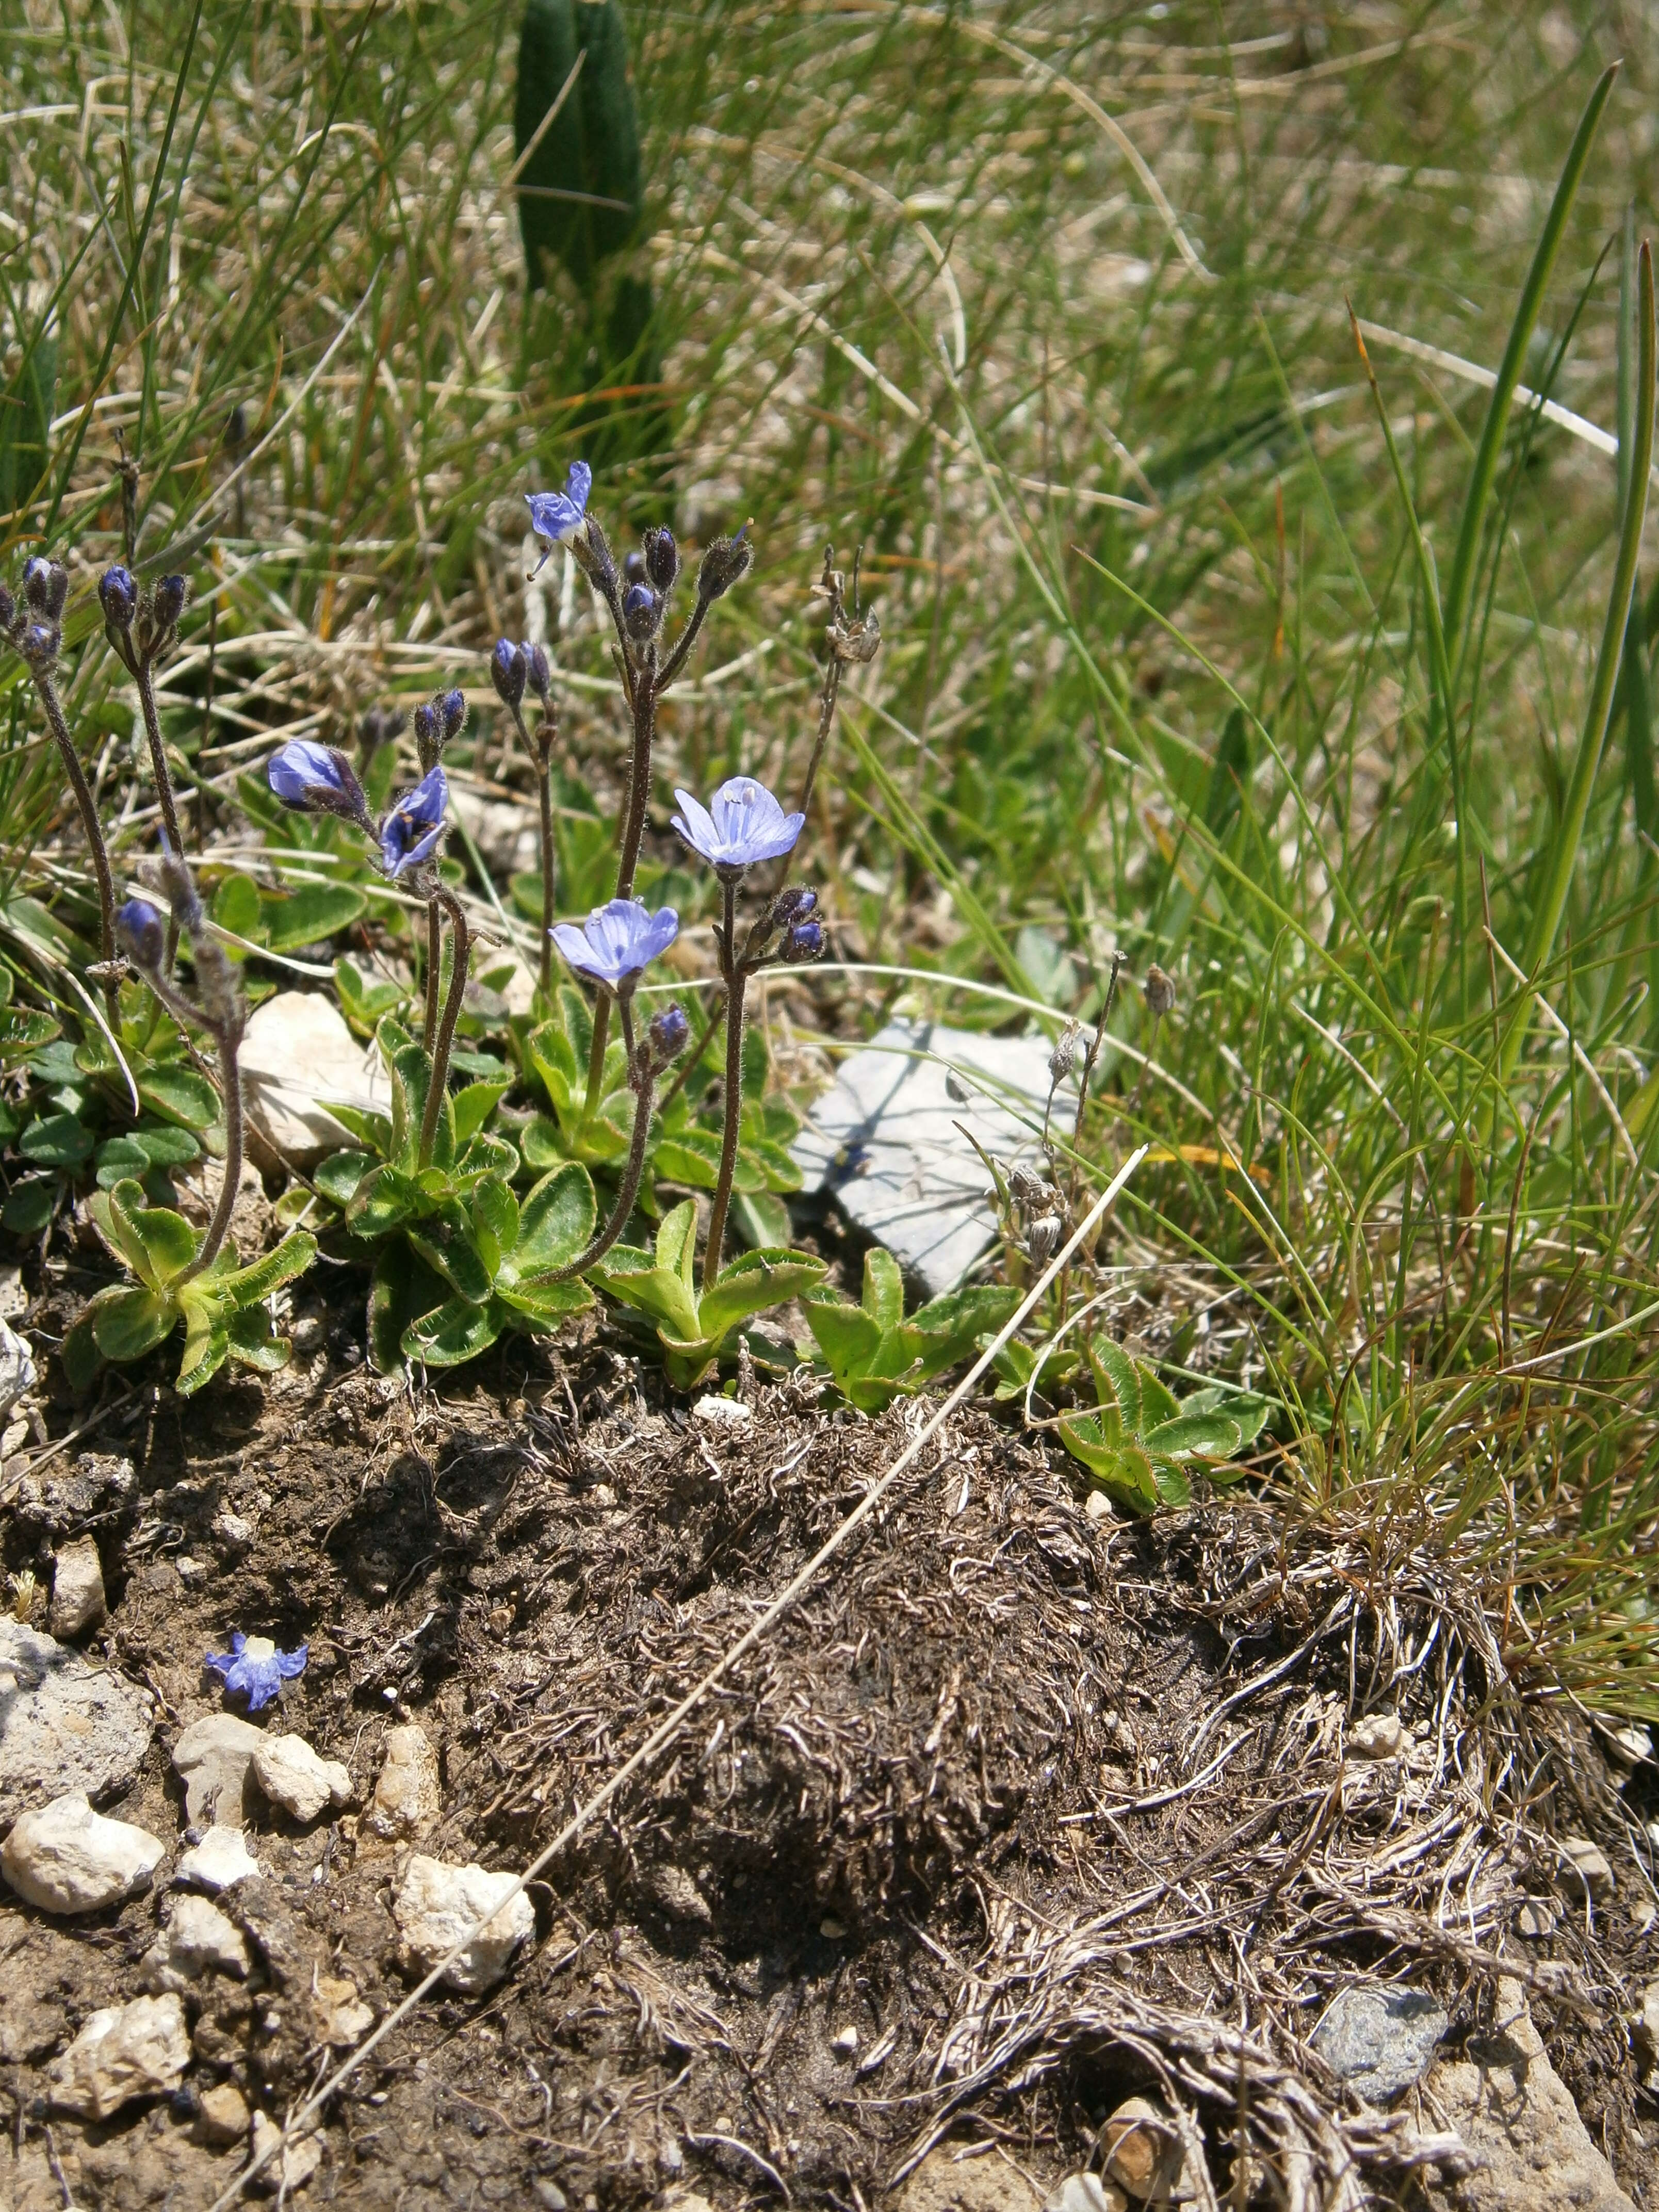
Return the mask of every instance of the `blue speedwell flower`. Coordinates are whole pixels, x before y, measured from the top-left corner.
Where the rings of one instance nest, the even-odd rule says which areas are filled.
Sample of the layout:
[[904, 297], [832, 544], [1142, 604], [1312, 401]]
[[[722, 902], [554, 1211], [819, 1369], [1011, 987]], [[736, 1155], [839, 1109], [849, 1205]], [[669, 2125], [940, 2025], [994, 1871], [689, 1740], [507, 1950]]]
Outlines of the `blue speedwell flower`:
[[434, 766], [415, 788], [397, 802], [382, 821], [380, 835], [383, 868], [393, 880], [432, 855], [442, 833], [447, 799], [447, 784], [441, 767]]
[[592, 470], [586, 463], [577, 459], [569, 465], [565, 491], [526, 495], [533, 532], [550, 542], [538, 568], [549, 557], [553, 545], [568, 542], [583, 526], [586, 503], [592, 483]]
[[116, 933], [121, 945], [136, 966], [145, 970], [159, 968], [165, 955], [165, 928], [161, 915], [153, 904], [136, 896], [124, 903], [116, 915]]
[[555, 926], [550, 933], [559, 951], [572, 968], [615, 993], [618, 991], [671, 945], [678, 934], [678, 914], [667, 907], [652, 915], [639, 900], [615, 899], [592, 910], [583, 926], [564, 923]]
[[736, 876], [749, 866], [787, 854], [797, 842], [805, 820], [803, 813], [785, 814], [777, 799], [757, 780], [741, 775], [726, 781], [714, 793], [707, 811], [685, 790], [675, 791], [683, 811], [672, 817], [673, 825], [687, 844], [725, 876]]
[[272, 1639], [261, 1637], [247, 1638], [239, 1631], [232, 1634], [230, 1653], [204, 1655], [207, 1667], [222, 1675], [226, 1690], [247, 1693], [250, 1711], [258, 1711], [277, 1697], [283, 1680], [296, 1678], [305, 1668], [309, 1646], [304, 1644], [289, 1652], [280, 1651]]
[[355, 821], [367, 820], [367, 806], [360, 782], [348, 757], [341, 750], [307, 740], [292, 740], [282, 746], [268, 763], [267, 777], [270, 789], [283, 805], [304, 811], [328, 811]]

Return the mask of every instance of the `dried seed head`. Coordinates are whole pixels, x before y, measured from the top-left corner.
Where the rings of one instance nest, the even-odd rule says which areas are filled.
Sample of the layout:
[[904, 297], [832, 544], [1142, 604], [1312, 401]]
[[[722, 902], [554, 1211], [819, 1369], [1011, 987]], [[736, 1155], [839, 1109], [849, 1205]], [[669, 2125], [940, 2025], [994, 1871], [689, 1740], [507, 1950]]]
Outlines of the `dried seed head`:
[[1075, 1019], [1070, 1021], [1055, 1042], [1049, 1057], [1051, 1087], [1056, 1089], [1072, 1073], [1075, 1063], [1080, 1025]]
[[1007, 1180], [1010, 1192], [1017, 1204], [1026, 1212], [1042, 1212], [1047, 1208], [1051, 1196], [1049, 1186], [1039, 1176], [1023, 1165], [1017, 1165], [1011, 1170]]
[[1054, 1214], [1043, 1214], [1032, 1222], [1026, 1237], [1026, 1251], [1034, 1266], [1040, 1268], [1047, 1265], [1059, 1248], [1062, 1233], [1062, 1223]]
[[741, 580], [753, 562], [753, 549], [744, 537], [745, 523], [732, 537], [718, 538], [707, 550], [700, 567], [697, 586], [699, 597], [708, 602], [720, 597]]
[[872, 610], [858, 621], [837, 623], [830, 633], [831, 646], [838, 659], [847, 663], [866, 665], [874, 659], [882, 642], [879, 620]]
[[1173, 1010], [1177, 999], [1174, 980], [1157, 964], [1149, 965], [1143, 983], [1143, 989], [1149, 1011], [1154, 1018], [1161, 1019]]

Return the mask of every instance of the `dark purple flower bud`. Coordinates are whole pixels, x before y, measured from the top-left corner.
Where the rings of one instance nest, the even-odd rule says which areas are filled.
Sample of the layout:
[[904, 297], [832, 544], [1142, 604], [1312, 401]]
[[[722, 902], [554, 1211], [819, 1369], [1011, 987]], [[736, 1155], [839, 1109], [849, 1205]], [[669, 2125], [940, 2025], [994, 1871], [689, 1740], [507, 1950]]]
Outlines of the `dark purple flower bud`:
[[684, 1050], [690, 1036], [690, 1025], [685, 1013], [678, 1004], [672, 1004], [654, 1016], [649, 1025], [648, 1038], [653, 1061], [659, 1068], [665, 1066]]
[[739, 531], [735, 536], [716, 539], [706, 551], [700, 568], [697, 586], [699, 597], [707, 602], [722, 596], [746, 574], [753, 561], [753, 550]]
[[665, 594], [672, 589], [679, 574], [680, 559], [672, 532], [665, 526], [648, 531], [644, 540], [645, 566], [651, 583], [660, 592]]
[[175, 628], [184, 611], [188, 594], [187, 580], [182, 574], [172, 574], [162, 577], [155, 587], [153, 602], [154, 615], [158, 634], [163, 634]]
[[165, 956], [166, 931], [162, 917], [155, 906], [137, 896], [125, 902], [116, 915], [116, 933], [119, 945], [137, 969], [147, 971], [159, 969]]
[[441, 721], [434, 704], [422, 702], [413, 710], [412, 725], [418, 756], [423, 769], [434, 765], [441, 741]]
[[134, 578], [125, 566], [118, 563], [111, 566], [100, 579], [98, 593], [106, 621], [113, 630], [121, 631], [130, 628], [137, 613], [138, 593]]
[[268, 763], [267, 776], [270, 788], [284, 805], [307, 811], [326, 811], [369, 828], [366, 799], [353, 767], [344, 752], [310, 740], [292, 740], [279, 749]]
[[544, 708], [549, 704], [550, 695], [550, 665], [546, 651], [542, 645], [526, 641], [520, 648], [526, 665], [527, 684]]
[[50, 667], [56, 659], [61, 642], [61, 633], [56, 625], [49, 623], [34, 623], [26, 629], [19, 642], [19, 649], [32, 667]]
[[52, 564], [42, 556], [30, 556], [24, 565], [21, 580], [25, 598], [30, 608], [37, 613], [46, 613]]
[[787, 929], [793, 923], [803, 921], [815, 911], [817, 902], [816, 891], [805, 886], [790, 886], [781, 891], [774, 902], [770, 919], [773, 930]]
[[511, 708], [517, 709], [523, 697], [528, 674], [525, 654], [520, 647], [506, 637], [497, 640], [492, 653], [490, 665], [491, 680], [499, 697]]
[[823, 951], [824, 937], [822, 925], [816, 921], [807, 921], [795, 924], [790, 930], [785, 945], [783, 956], [787, 963], [794, 963], [817, 959]]
[[459, 733], [465, 722], [467, 708], [465, 692], [457, 687], [447, 691], [434, 702], [441, 718], [444, 742], [447, 743]]
[[647, 568], [643, 554], [638, 550], [631, 550], [625, 555], [623, 562], [623, 574], [625, 581], [630, 585], [642, 585], [647, 580]]
[[630, 586], [623, 598], [623, 625], [629, 637], [638, 643], [647, 642], [654, 635], [660, 623], [661, 604], [656, 594], [647, 585], [636, 584]]
[[69, 586], [68, 570], [60, 563], [52, 562], [48, 564], [48, 577], [46, 603], [46, 611], [49, 620], [55, 623], [60, 621], [66, 602]]

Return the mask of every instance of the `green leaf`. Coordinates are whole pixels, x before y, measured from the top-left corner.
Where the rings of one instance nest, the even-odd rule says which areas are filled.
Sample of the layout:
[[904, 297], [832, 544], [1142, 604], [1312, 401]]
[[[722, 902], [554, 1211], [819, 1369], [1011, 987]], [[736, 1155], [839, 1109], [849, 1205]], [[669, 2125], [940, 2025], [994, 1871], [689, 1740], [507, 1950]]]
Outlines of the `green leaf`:
[[60, 1034], [60, 1024], [45, 1012], [9, 1005], [0, 1014], [0, 1060], [10, 1060], [40, 1049]]
[[258, 888], [252, 878], [242, 872], [228, 874], [212, 897], [210, 910], [214, 922], [234, 935], [258, 943], [262, 933], [262, 910]]
[[1095, 1337], [1088, 1346], [1088, 1357], [1094, 1371], [1102, 1407], [1115, 1409], [1127, 1435], [1139, 1434], [1142, 1421], [1142, 1398], [1140, 1373], [1133, 1359], [1109, 1338]]
[[105, 1359], [121, 1364], [141, 1358], [171, 1334], [179, 1317], [179, 1307], [174, 1299], [139, 1286], [117, 1286], [107, 1304], [100, 1304], [92, 1328], [98, 1349]]
[[451, 1200], [416, 1225], [411, 1224], [405, 1231], [412, 1249], [462, 1297], [475, 1304], [482, 1304], [489, 1299], [493, 1287], [493, 1273], [485, 1264], [475, 1243], [471, 1221], [460, 1200]]
[[564, 1267], [579, 1256], [592, 1240], [597, 1218], [597, 1204], [592, 1181], [585, 1169], [573, 1162], [561, 1166], [536, 1183], [525, 1200], [520, 1214], [517, 1239], [511, 1258], [511, 1273], [519, 1281]]
[[1065, 1415], [1058, 1424], [1063, 1444], [1115, 1498], [1131, 1510], [1146, 1514], [1155, 1510], [1160, 1500], [1160, 1486], [1146, 1454], [1135, 1446], [1112, 1443], [1103, 1437], [1097, 1415]]
[[351, 1203], [365, 1178], [375, 1170], [377, 1163], [370, 1152], [345, 1150], [325, 1158], [314, 1170], [313, 1179], [319, 1191], [343, 1208]]
[[1142, 1439], [1150, 1453], [1172, 1462], [1202, 1455], [1223, 1460], [1235, 1455], [1240, 1445], [1239, 1426], [1224, 1413], [1213, 1413], [1194, 1415], [1179, 1415], [1146, 1431]]
[[122, 1180], [141, 1179], [150, 1172], [152, 1164], [145, 1149], [132, 1135], [123, 1135], [106, 1140], [96, 1151], [96, 1183], [106, 1191]]
[[222, 1303], [211, 1296], [192, 1295], [198, 1286], [191, 1285], [181, 1299], [186, 1338], [174, 1386], [181, 1395], [188, 1396], [202, 1387], [222, 1364], [228, 1351], [228, 1335]]
[[453, 1096], [451, 1102], [457, 1145], [463, 1146], [481, 1128], [510, 1085], [508, 1078], [503, 1078], [468, 1085]]
[[222, 1278], [220, 1285], [237, 1309], [248, 1309], [269, 1297], [275, 1290], [301, 1275], [310, 1265], [317, 1251], [317, 1239], [307, 1231], [291, 1232], [276, 1249], [245, 1267], [233, 1270]]
[[655, 1240], [656, 1265], [661, 1269], [678, 1277], [688, 1296], [695, 1301], [694, 1279], [696, 1229], [696, 1208], [694, 1200], [687, 1200], [672, 1210], [660, 1222]]
[[361, 917], [368, 905], [364, 891], [343, 883], [301, 884], [284, 895], [262, 894], [260, 901], [264, 939], [272, 951], [287, 952], [325, 941]]
[[694, 1188], [713, 1189], [716, 1185], [721, 1152], [721, 1139], [713, 1132], [693, 1126], [661, 1137], [652, 1156], [653, 1172], [660, 1179], [686, 1184]]
[[453, 1182], [461, 1188], [488, 1175], [509, 1182], [521, 1171], [518, 1153], [509, 1143], [489, 1132], [483, 1132], [470, 1139], [453, 1164]]
[[745, 1243], [755, 1249], [787, 1246], [793, 1229], [788, 1207], [769, 1191], [733, 1193], [730, 1217]]
[[652, 1255], [635, 1248], [617, 1245], [590, 1270], [590, 1279], [613, 1298], [647, 1315], [681, 1342], [699, 1338], [697, 1303], [678, 1272], [656, 1267]]
[[903, 1320], [904, 1295], [902, 1273], [893, 1255], [880, 1246], [873, 1244], [867, 1249], [864, 1257], [861, 1304], [863, 1310], [880, 1331], [896, 1328]]
[[173, 1065], [152, 1065], [142, 1073], [135, 1071], [141, 1103], [164, 1119], [198, 1132], [208, 1130], [220, 1115], [219, 1095], [207, 1078], [192, 1069]]
[[379, 1109], [365, 1109], [341, 1101], [319, 1100], [333, 1120], [361, 1145], [381, 1158], [391, 1158], [393, 1149], [392, 1124], [391, 1115]]
[[404, 1358], [432, 1367], [446, 1367], [461, 1364], [486, 1351], [500, 1334], [505, 1320], [501, 1307], [494, 1299], [483, 1305], [454, 1297], [410, 1324], [402, 1334], [401, 1350]]
[[824, 1262], [801, 1253], [774, 1249], [746, 1253], [728, 1266], [701, 1298], [698, 1310], [700, 1334], [719, 1340], [735, 1324], [754, 1314], [784, 1303], [817, 1285], [827, 1272]]
[[234, 1310], [227, 1315], [224, 1326], [229, 1358], [235, 1364], [264, 1373], [276, 1372], [287, 1364], [292, 1352], [289, 1339], [272, 1335], [269, 1315], [261, 1306], [254, 1305]]
[[118, 1182], [101, 1201], [92, 1200], [95, 1219], [100, 1213], [106, 1218], [118, 1246], [135, 1273], [153, 1288], [160, 1290], [188, 1267], [195, 1257], [199, 1240], [198, 1233], [182, 1215], [169, 1208], [146, 1206], [142, 1186], [134, 1180]]
[[23, 1176], [15, 1184], [0, 1209], [0, 1224], [16, 1235], [32, 1235], [46, 1225], [53, 1213], [58, 1189], [57, 1177], [48, 1175]]
[[173, 1124], [142, 1123], [126, 1134], [141, 1150], [150, 1167], [170, 1167], [184, 1165], [200, 1157], [202, 1149], [194, 1134]]
[[93, 1152], [93, 1139], [75, 1115], [61, 1113], [33, 1121], [24, 1131], [17, 1147], [23, 1157], [40, 1164], [71, 1171], [82, 1164]]
[[519, 1235], [520, 1207], [507, 1183], [492, 1176], [481, 1179], [471, 1193], [468, 1204], [474, 1242], [492, 1284], [499, 1273], [504, 1256], [512, 1251]]
[[538, 1113], [515, 1131], [518, 1149], [526, 1167], [538, 1172], [557, 1166], [571, 1158], [571, 1150], [557, 1122], [547, 1115]]
[[865, 1309], [827, 1294], [808, 1296], [802, 1301], [809, 1326], [838, 1387], [844, 1389], [848, 1379], [865, 1374], [880, 1344], [883, 1332], [879, 1325]]
[[562, 1318], [588, 1310], [595, 1302], [584, 1282], [574, 1279], [561, 1283], [504, 1282], [498, 1290], [496, 1303], [513, 1309], [515, 1327], [529, 1322], [532, 1333], [556, 1325]]
[[126, 1293], [125, 1285], [113, 1285], [95, 1296], [67, 1333], [60, 1348], [60, 1361], [71, 1389], [78, 1395], [84, 1393], [96, 1378], [104, 1364], [95, 1340], [95, 1326], [99, 1305]]
[[368, 1348], [372, 1364], [381, 1374], [401, 1372], [405, 1364], [402, 1344], [404, 1333], [415, 1321], [445, 1303], [449, 1294], [444, 1282], [400, 1241], [387, 1245], [377, 1258], [372, 1274], [368, 1308]]
[[911, 1316], [907, 1328], [916, 1340], [920, 1362], [919, 1380], [927, 1380], [970, 1356], [982, 1337], [1000, 1329], [1020, 1302], [1018, 1290], [978, 1284], [945, 1294], [926, 1304]]

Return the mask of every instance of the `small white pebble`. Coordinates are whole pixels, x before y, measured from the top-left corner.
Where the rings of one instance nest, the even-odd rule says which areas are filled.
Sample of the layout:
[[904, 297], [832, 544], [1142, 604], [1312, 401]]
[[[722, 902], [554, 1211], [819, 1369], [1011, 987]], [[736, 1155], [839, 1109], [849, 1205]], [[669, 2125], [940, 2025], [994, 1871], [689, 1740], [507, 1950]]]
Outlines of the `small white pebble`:
[[736, 1400], [710, 1394], [700, 1398], [692, 1407], [693, 1418], [713, 1428], [733, 1431], [747, 1427], [753, 1421], [750, 1408]]
[[1114, 1518], [1113, 1510], [1106, 1493], [1100, 1490], [1091, 1490], [1087, 1498], [1085, 1509], [1087, 1519], [1097, 1522]]
[[844, 2056], [851, 2056], [857, 2051], [860, 2040], [857, 2028], [849, 2026], [838, 2032], [832, 2040], [832, 2046], [837, 2052]]
[[833, 1916], [827, 1916], [820, 1923], [820, 1936], [827, 1940], [835, 1941], [842, 1939], [847, 1932], [844, 1924]]

